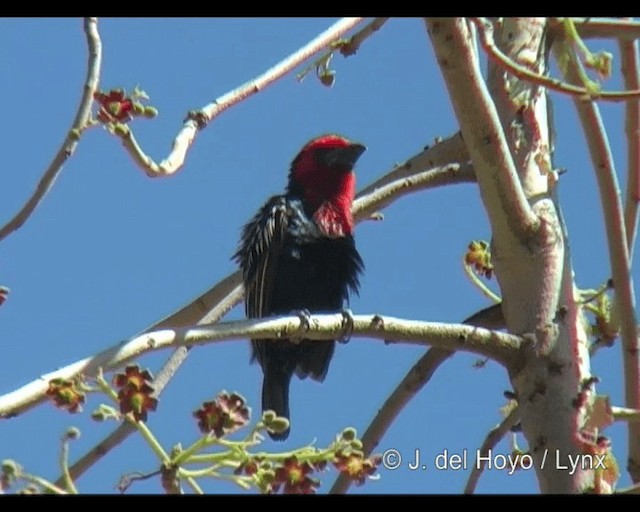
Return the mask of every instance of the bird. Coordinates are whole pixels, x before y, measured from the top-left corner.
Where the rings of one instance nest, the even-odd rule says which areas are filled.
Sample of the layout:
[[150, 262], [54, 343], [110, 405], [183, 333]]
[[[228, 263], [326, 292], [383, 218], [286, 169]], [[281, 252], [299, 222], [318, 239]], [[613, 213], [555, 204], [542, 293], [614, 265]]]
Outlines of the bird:
[[[364, 271], [364, 263], [355, 245], [354, 222], [351, 209], [355, 194], [356, 181], [354, 166], [367, 147], [335, 133], [328, 133], [316, 137], [305, 144], [292, 161], [284, 194], [272, 196], [242, 228], [239, 245], [233, 257], [241, 270], [245, 293], [244, 300], [246, 317], [253, 319], [296, 312], [304, 317], [312, 313], [348, 312], [343, 306], [348, 303], [350, 294], [359, 294], [360, 278]], [[320, 383], [325, 380], [335, 349], [335, 340], [251, 339], [251, 362], [259, 362], [263, 375], [261, 403], [263, 412], [269, 410], [290, 421], [289, 398], [290, 383], [294, 372], [301, 380], [308, 377]], [[278, 432], [266, 430], [272, 439], [280, 441], [289, 438], [289, 427]]]

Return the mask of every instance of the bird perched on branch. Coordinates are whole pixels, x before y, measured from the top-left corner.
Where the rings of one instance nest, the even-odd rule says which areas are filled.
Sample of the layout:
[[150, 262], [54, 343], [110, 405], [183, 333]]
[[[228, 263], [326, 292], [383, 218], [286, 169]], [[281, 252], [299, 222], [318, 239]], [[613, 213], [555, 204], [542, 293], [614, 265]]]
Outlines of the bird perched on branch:
[[[245, 290], [245, 310], [248, 318], [258, 318], [295, 312], [327, 313], [342, 310], [350, 292], [358, 294], [359, 277], [365, 267], [353, 241], [354, 224], [351, 209], [355, 194], [355, 175], [352, 168], [367, 147], [335, 134], [326, 134], [310, 140], [292, 161], [285, 193], [271, 197], [243, 228], [239, 248], [234, 256], [242, 271]], [[253, 339], [252, 344], [252, 360], [258, 360], [263, 372], [262, 411], [272, 410], [279, 416], [289, 419], [289, 385], [294, 372], [302, 379], [308, 376], [317, 381], [324, 381], [334, 351], [335, 340], [324, 341], [279, 339]], [[290, 434], [288, 429], [283, 432], [269, 432], [272, 439], [283, 440]]]

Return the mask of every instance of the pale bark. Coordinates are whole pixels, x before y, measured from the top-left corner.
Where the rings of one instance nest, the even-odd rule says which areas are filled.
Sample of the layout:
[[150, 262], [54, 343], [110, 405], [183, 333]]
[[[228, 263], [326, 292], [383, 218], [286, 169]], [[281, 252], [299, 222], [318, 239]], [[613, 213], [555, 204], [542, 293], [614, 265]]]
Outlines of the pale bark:
[[[522, 81], [491, 63], [486, 86], [474, 54], [467, 23], [463, 18], [450, 19], [428, 19], [426, 23], [474, 168], [492, 229], [492, 257], [503, 300], [503, 308], [508, 331], [529, 337], [533, 343], [523, 348], [521, 364], [507, 368], [518, 399], [523, 431], [535, 464], [540, 490], [546, 493], [583, 492], [593, 485], [593, 471], [580, 469], [574, 472], [559, 469], [557, 461], [566, 462], [569, 456], [576, 458], [582, 451], [577, 441], [593, 391], [591, 386], [579, 408], [575, 399], [581, 382], [590, 377], [587, 337], [582, 310], [576, 302], [570, 258], [555, 189], [557, 179], [551, 162], [546, 93], [540, 86]], [[497, 31], [496, 43], [499, 49], [514, 62], [539, 74], [545, 71], [544, 33], [545, 18], [506, 18]]]

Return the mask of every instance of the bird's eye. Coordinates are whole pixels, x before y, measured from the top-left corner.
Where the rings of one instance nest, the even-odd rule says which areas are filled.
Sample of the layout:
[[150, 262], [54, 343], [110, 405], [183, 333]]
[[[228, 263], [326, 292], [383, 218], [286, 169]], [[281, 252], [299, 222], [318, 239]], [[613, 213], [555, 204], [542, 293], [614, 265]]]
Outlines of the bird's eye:
[[330, 166], [332, 162], [332, 157], [333, 153], [332, 149], [326, 148], [318, 148], [315, 153], [315, 157], [317, 162], [324, 166]]
[[329, 167], [339, 166], [344, 163], [341, 160], [342, 148], [319, 148], [316, 153], [317, 162], [324, 166]]

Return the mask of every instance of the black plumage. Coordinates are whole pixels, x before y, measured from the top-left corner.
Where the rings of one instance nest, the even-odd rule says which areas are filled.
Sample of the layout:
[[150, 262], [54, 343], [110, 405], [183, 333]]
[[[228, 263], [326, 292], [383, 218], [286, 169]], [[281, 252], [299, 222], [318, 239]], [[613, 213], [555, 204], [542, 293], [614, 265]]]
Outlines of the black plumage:
[[[366, 148], [337, 135], [326, 135], [314, 139], [305, 146], [293, 161], [285, 194], [271, 197], [243, 229], [239, 248], [234, 256], [242, 271], [245, 288], [245, 310], [248, 318], [259, 318], [305, 310], [314, 313], [341, 311], [351, 292], [358, 294], [359, 278], [363, 270], [363, 262], [355, 246], [351, 210], [356, 181], [351, 168]], [[309, 377], [318, 381], [325, 380], [336, 342], [304, 340], [295, 343], [288, 340], [252, 340], [252, 360], [257, 360], [263, 371], [262, 410], [272, 410], [279, 416], [289, 418], [289, 385], [294, 372], [301, 378]], [[273, 439], [287, 439], [287, 432], [270, 434]]]

